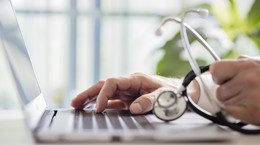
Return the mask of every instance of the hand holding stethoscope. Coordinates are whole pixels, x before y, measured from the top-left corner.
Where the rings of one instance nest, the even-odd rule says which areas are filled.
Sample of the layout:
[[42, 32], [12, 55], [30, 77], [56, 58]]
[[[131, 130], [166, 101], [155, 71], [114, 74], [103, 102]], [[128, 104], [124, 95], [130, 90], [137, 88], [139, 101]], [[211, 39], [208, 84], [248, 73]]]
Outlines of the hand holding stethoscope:
[[[256, 130], [247, 129], [243, 128], [246, 124], [241, 122], [234, 122], [230, 121], [225, 113], [224, 109], [215, 101], [209, 95], [209, 91], [206, 86], [206, 85], [201, 77], [201, 74], [209, 70], [209, 66], [199, 67], [197, 63], [191, 53], [190, 43], [189, 42], [186, 29], [194, 35], [197, 41], [203, 45], [214, 59], [216, 61], [221, 60], [218, 56], [204, 39], [192, 28], [184, 22], [185, 16], [189, 13], [196, 13], [203, 17], [207, 17], [209, 11], [205, 9], [193, 9], [185, 12], [182, 19], [171, 17], [164, 19], [159, 27], [156, 32], [157, 36], [162, 34], [162, 26], [168, 22], [172, 22], [171, 21], [179, 23], [181, 27], [180, 30], [183, 45], [185, 50], [188, 55], [188, 59], [192, 69], [185, 77], [181, 85], [176, 92], [170, 91], [165, 91], [160, 94], [159, 95], [154, 105], [153, 111], [156, 116], [160, 119], [166, 121], [166, 122], [174, 120], [178, 118], [183, 115], [188, 107], [195, 112], [204, 117], [210, 120], [215, 123], [226, 126], [230, 127], [232, 129], [245, 134], [260, 134], [260, 130], [256, 129]], [[205, 94], [214, 110], [215, 114], [212, 114], [204, 110], [195, 104], [188, 95], [186, 89], [190, 82], [197, 77], [200, 81], [202, 86], [205, 91]]]

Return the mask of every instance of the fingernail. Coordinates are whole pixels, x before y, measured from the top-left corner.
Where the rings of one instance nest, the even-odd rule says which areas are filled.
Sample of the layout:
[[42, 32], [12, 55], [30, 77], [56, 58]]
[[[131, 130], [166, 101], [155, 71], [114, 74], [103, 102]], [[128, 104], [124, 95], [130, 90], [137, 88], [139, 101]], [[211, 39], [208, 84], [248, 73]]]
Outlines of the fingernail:
[[142, 113], [143, 110], [140, 104], [138, 103], [134, 103], [132, 106], [132, 112], [138, 114], [138, 113]]

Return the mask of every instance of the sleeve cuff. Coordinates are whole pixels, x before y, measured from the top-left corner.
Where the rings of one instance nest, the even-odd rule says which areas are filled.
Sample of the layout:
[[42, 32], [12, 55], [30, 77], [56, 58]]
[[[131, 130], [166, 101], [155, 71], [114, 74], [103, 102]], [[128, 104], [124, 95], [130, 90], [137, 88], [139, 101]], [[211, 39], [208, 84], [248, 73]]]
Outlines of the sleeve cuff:
[[195, 78], [199, 85], [200, 89], [200, 95], [197, 105], [203, 109], [209, 112], [214, 114], [215, 113], [216, 113], [213, 108], [210, 101], [206, 95], [206, 91], [205, 89], [209, 90], [207, 92], [209, 93], [209, 97], [212, 97], [215, 102], [216, 100], [217, 104], [222, 105], [217, 99], [216, 96], [216, 90], [218, 86], [219, 85], [217, 85], [213, 82], [212, 77], [209, 73], [207, 73], [202, 75], [201, 76], [202, 79], [206, 85], [206, 88], [203, 87], [201, 81], [198, 77]]

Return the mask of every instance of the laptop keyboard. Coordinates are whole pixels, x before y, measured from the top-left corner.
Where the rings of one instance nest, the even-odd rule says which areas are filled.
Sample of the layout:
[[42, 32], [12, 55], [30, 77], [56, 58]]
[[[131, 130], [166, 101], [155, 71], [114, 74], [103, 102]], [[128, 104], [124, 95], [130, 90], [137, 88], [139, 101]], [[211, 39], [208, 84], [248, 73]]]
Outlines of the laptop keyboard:
[[82, 114], [83, 118], [83, 128], [86, 129], [93, 129], [95, 128], [104, 130], [105, 129], [114, 129], [118, 130], [125, 129], [154, 129], [153, 125], [150, 123], [144, 115], [131, 115], [131, 113], [129, 111], [125, 110], [116, 111], [110, 110], [106, 110], [105, 112], [101, 113], [95, 113], [95, 111], [85, 110], [75, 110], [75, 115], [79, 115]]
[[131, 115], [131, 113], [127, 110], [107, 110], [102, 113], [97, 113], [93, 110], [66, 110], [62, 111], [58, 111], [55, 113], [52, 112], [54, 111], [50, 111], [46, 114], [51, 114], [54, 116], [46, 115], [50, 119], [43, 119], [47, 121], [41, 121], [49, 125], [40, 125], [41, 129], [49, 130], [57, 132], [58, 131], [70, 131], [75, 130], [73, 131], [95, 130], [93, 131], [101, 130], [105, 131], [122, 130], [153, 130], [154, 126], [149, 122], [145, 116], [146, 115]]

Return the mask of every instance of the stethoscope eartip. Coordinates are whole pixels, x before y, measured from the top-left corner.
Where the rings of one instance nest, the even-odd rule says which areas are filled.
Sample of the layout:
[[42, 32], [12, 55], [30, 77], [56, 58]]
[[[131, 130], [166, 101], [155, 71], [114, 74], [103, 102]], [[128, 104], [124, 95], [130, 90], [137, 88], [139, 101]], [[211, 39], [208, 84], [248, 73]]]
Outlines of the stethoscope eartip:
[[207, 9], [200, 9], [199, 8], [198, 13], [200, 16], [200, 17], [204, 18], [208, 17], [208, 16], [209, 13]]
[[156, 37], [157, 36], [161, 36], [163, 32], [163, 28], [161, 26], [158, 28], [157, 29], [155, 32]]

